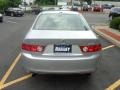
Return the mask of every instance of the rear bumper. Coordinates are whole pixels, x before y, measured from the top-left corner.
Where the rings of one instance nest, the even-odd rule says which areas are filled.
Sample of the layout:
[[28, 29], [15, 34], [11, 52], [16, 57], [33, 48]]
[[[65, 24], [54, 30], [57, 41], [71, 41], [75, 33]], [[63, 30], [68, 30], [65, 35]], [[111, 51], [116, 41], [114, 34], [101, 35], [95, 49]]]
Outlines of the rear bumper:
[[93, 11], [101, 11], [103, 9], [99, 8], [94, 8]]
[[61, 57], [63, 58], [57, 57], [52, 58], [50, 57], [41, 57], [37, 58], [32, 56], [33, 55], [27, 54], [22, 54], [21, 58], [22, 62], [23, 65], [26, 70], [27, 68], [27, 71], [38, 73], [48, 73], [52, 74], [53, 73], [57, 74], [61, 73], [65, 74], [63, 73], [88, 73], [93, 72], [96, 68], [96, 66], [99, 60], [100, 60], [100, 56], [99, 54], [87, 57], [81, 57], [83, 58], [79, 57], [63, 57], [65, 58]]
[[15, 16], [23, 16], [25, 14], [23, 13], [14, 13]]

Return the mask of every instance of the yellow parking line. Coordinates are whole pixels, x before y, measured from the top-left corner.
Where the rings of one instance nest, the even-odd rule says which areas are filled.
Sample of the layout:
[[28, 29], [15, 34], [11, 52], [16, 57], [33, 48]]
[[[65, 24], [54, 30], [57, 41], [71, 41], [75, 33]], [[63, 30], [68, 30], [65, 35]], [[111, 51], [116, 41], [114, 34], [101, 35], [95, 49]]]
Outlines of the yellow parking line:
[[22, 81], [27, 79], [31, 77], [32, 77], [32, 73], [30, 74], [28, 74], [15, 80], [14, 80], [2, 85], [0, 85], [0, 90], [12, 85]]
[[117, 89], [120, 85], [120, 79], [111, 85], [106, 89], [104, 90], [116, 90], [116, 87]]
[[108, 46], [104, 48], [101, 49], [104, 50], [111, 48], [116, 46], [115, 45], [111, 45], [109, 46]]
[[3, 77], [0, 82], [4, 84], [7, 79], [11, 73], [18, 61], [20, 60], [21, 54], [19, 54], [15, 59], [7, 71]]
[[14, 84], [27, 79], [31, 77], [32, 77], [32, 73], [27, 75], [26, 75], [15, 80], [9, 82], [5, 84], [4, 83], [4, 88]]
[[4, 84], [0, 82], [0, 90], [4, 88]]

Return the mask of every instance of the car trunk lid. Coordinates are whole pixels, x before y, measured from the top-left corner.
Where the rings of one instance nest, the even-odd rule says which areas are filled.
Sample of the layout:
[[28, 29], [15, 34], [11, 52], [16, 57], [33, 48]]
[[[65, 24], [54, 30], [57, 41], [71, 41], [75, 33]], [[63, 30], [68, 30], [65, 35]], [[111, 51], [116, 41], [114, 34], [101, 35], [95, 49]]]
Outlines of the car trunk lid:
[[[60, 55], [65, 56], [79, 56], [83, 55], [83, 52], [81, 51], [79, 46], [81, 46], [94, 45], [99, 43], [98, 40], [98, 39], [93, 32], [89, 30], [87, 31], [65, 31], [61, 30], [57, 31], [53, 30], [31, 30], [27, 35], [25, 38], [24, 43], [30, 44], [39, 45], [45, 46], [45, 49], [43, 53], [35, 53], [31, 52], [31, 54], [38, 56], [42, 55], [47, 56], [62, 56]], [[55, 47], [65, 47], [67, 49], [71, 48], [71, 51], [66, 53], [67, 52], [55, 52]], [[62, 45], [64, 46], [61, 46]]]

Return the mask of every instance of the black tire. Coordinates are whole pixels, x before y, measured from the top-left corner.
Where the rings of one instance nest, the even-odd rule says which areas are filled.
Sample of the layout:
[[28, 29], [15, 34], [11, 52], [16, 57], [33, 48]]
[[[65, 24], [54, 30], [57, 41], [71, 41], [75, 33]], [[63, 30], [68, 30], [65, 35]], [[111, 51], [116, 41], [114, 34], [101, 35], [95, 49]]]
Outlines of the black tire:
[[23, 15], [25, 14], [21, 14], [21, 17], [25, 16]]
[[32, 77], [36, 77], [38, 74], [27, 70], [26, 72], [28, 73], [32, 73]]
[[0, 23], [4, 22], [3, 21], [3, 20], [4, 19], [0, 20]]
[[4, 11], [4, 15], [7, 16], [7, 15]]
[[112, 17], [113, 20], [114, 18], [114, 16], [110, 16]]
[[14, 15], [14, 13], [11, 13], [12, 18]]
[[92, 77], [92, 73], [86, 73], [85, 76], [87, 78], [91, 78]]
[[32, 73], [32, 77], [35, 77], [39, 74], [36, 73]]

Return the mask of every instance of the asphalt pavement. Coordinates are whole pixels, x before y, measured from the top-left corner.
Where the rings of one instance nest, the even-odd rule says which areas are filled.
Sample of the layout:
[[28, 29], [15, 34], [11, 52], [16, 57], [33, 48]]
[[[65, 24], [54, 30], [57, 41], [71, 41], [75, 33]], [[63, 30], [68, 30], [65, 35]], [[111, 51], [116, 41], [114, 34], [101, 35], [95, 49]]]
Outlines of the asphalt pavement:
[[[120, 90], [120, 82], [114, 85], [120, 78], [120, 48], [117, 47], [111, 43], [104, 39], [98, 35], [99, 38], [103, 48], [101, 53], [102, 53], [101, 61], [99, 63], [97, 67], [97, 70], [89, 77], [88, 77], [85, 75], [38, 75], [34, 77], [32, 77], [32, 74], [28, 74], [23, 68], [21, 64], [20, 57], [19, 52], [20, 54], [20, 46], [23, 39], [26, 33], [29, 29], [33, 22], [36, 16], [34, 15], [26, 15], [23, 17], [11, 17], [5, 16], [4, 18], [4, 22], [2, 23], [0, 23], [0, 80], [0, 88], [4, 87], [3, 88], [2, 90], [106, 90], [114, 90], [116, 87], [117, 89], [116, 90]], [[92, 25], [108, 25], [109, 21], [108, 14], [99, 14], [85, 13], [83, 14], [91, 26]], [[112, 89], [109, 89], [110, 86]], [[12, 69], [11, 67], [13, 67], [13, 71]]]

